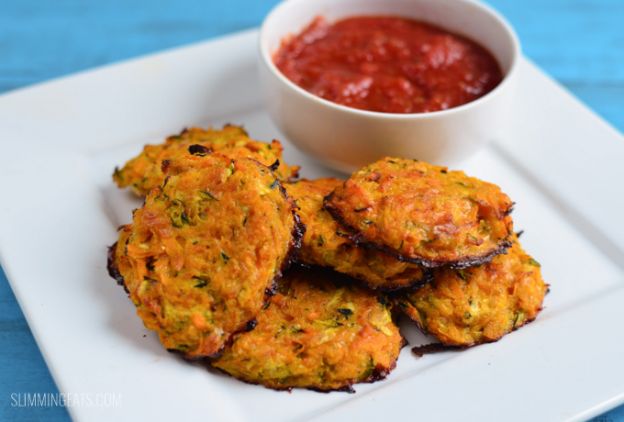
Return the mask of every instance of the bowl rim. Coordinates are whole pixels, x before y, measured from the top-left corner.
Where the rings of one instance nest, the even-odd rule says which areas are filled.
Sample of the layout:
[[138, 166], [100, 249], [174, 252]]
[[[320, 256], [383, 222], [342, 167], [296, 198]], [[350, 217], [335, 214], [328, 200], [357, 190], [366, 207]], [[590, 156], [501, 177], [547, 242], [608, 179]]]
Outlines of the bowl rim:
[[465, 3], [475, 6], [482, 13], [488, 14], [500, 23], [512, 42], [512, 55], [510, 67], [499, 84], [493, 89], [481, 97], [464, 104], [443, 110], [413, 113], [391, 113], [359, 109], [336, 103], [318, 96], [297, 85], [285, 76], [274, 63], [265, 40], [269, 22], [278, 13], [287, 7], [296, 7], [297, 2], [302, 2], [310, 0], [282, 0], [267, 14], [262, 23], [259, 31], [258, 44], [261, 61], [273, 75], [290, 89], [310, 100], [340, 112], [367, 117], [401, 120], [427, 119], [436, 118], [463, 112], [487, 102], [498, 96], [511, 82], [518, 69], [521, 53], [521, 47], [519, 39], [513, 27], [503, 15], [490, 6], [476, 0], [452, 0], [461, 3]]

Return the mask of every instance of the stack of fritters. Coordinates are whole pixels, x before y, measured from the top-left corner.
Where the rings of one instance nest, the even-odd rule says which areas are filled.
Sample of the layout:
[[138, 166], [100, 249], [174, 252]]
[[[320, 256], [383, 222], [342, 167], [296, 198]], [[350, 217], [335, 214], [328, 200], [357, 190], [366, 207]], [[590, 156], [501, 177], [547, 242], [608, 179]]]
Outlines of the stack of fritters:
[[[513, 203], [498, 187], [458, 172], [414, 160], [385, 158], [354, 173], [348, 180], [326, 179], [293, 181], [299, 168], [283, 162], [280, 142], [265, 143], [250, 139], [242, 128], [227, 126], [220, 130], [190, 129], [167, 139], [164, 144], [147, 146], [112, 177], [120, 187], [129, 186], [146, 201], [133, 215], [133, 222], [121, 228], [118, 242], [109, 251], [109, 271], [127, 290], [147, 328], [157, 331], [163, 345], [190, 358], [206, 358], [211, 365], [240, 379], [278, 389], [301, 387], [326, 391], [351, 389], [351, 384], [381, 379], [394, 368], [404, 341], [393, 318], [399, 309], [446, 346], [470, 346], [495, 340], [537, 317], [547, 288], [541, 277], [539, 264], [523, 251], [514, 232], [510, 214]], [[295, 269], [287, 269], [293, 259], [300, 263]]]
[[547, 287], [541, 276], [539, 264], [523, 251], [513, 230], [513, 223], [510, 215], [513, 203], [497, 186], [442, 167], [407, 159], [385, 158], [358, 171], [326, 197], [324, 206], [349, 234], [349, 238], [360, 246], [382, 251], [402, 261], [420, 265], [431, 270], [431, 281], [416, 289], [408, 289], [395, 295], [395, 303], [426, 332], [434, 336], [444, 345], [465, 347], [496, 340], [535, 318], [541, 307]]

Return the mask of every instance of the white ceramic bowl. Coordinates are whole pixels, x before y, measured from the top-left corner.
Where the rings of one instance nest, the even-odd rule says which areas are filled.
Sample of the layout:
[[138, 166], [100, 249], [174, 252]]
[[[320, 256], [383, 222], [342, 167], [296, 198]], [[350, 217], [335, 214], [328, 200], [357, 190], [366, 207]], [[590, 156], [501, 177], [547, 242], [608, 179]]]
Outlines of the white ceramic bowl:
[[[520, 50], [518, 39], [510, 25], [497, 13], [490, 8], [473, 0], [287, 0], [276, 6], [266, 18], [260, 32], [260, 77], [267, 106], [274, 123], [297, 147], [335, 169], [348, 172], [386, 155], [419, 159], [438, 164], [455, 164], [506, 131], [512, 104]], [[273, 63], [272, 57], [285, 36], [299, 33], [315, 16], [322, 16], [331, 21], [355, 15], [396, 15], [425, 21], [470, 38], [488, 49], [496, 58], [503, 71], [504, 79], [494, 90], [474, 101], [448, 110], [425, 113], [397, 114], [365, 111], [336, 104], [309, 93], [286, 78]]]

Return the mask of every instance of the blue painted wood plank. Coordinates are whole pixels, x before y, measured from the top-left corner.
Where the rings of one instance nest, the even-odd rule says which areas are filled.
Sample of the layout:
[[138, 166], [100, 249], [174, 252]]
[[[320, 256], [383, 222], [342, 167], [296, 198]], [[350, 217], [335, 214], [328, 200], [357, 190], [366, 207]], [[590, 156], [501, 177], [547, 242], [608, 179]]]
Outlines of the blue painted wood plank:
[[579, 82], [594, 83], [624, 83], [624, 0], [527, 0], [523, 1], [501, 0], [491, 0], [492, 4], [507, 17], [518, 31], [525, 53], [557, 79], [565, 83]]
[[[0, 93], [37, 82], [108, 63], [181, 45], [256, 26], [278, 0], [234, 0], [226, 2], [210, 2], [199, 0], [164, 0], [156, 2], [147, 0], [58, 0], [51, 2], [36, 0], [0, 0]], [[624, 0], [489, 0], [491, 4], [505, 15], [518, 30], [526, 54], [619, 129], [624, 131]], [[64, 408], [16, 408], [11, 406], [11, 393], [30, 392], [57, 392], [56, 388], [6, 280], [0, 270], [0, 420], [69, 420]], [[598, 418], [603, 422], [624, 422], [624, 406]]]
[[58, 393], [56, 386], [34, 340], [22, 313], [9, 286], [4, 273], [0, 270], [0, 421], [68, 421], [69, 417], [66, 409], [62, 407], [24, 407], [17, 406], [19, 394], [28, 393]]

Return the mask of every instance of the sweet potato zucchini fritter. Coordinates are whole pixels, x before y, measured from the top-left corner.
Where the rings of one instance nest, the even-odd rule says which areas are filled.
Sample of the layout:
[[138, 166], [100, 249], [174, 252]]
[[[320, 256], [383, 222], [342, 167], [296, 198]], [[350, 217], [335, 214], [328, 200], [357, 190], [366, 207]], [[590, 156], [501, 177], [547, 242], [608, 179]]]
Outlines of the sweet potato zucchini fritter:
[[498, 255], [489, 263], [482, 266], [460, 270], [444, 269], [435, 270], [433, 282], [397, 300], [401, 309], [425, 331], [431, 334], [444, 344], [458, 346], [468, 346], [497, 340], [511, 331], [535, 319], [541, 308], [547, 286], [542, 279], [539, 263], [525, 253], [516, 239], [506, 254]]
[[467, 267], [489, 261], [492, 257], [510, 246], [509, 238], [512, 232], [512, 221], [509, 215], [513, 204], [509, 198], [495, 185], [467, 176], [462, 171], [449, 171], [445, 168], [413, 160], [394, 158], [385, 158], [358, 171], [326, 198], [325, 206], [337, 220], [352, 230], [355, 240], [375, 246], [395, 255], [401, 259], [429, 267], [451, 265], [457, 268]]
[[279, 159], [280, 163], [276, 171], [280, 180], [288, 180], [297, 176], [299, 166], [289, 166], [283, 162], [282, 155], [283, 148], [279, 141], [273, 140], [270, 144], [251, 139], [242, 127], [228, 125], [219, 130], [194, 128], [186, 129], [178, 135], [168, 137], [165, 142], [157, 145], [146, 145], [141, 153], [136, 157], [130, 160], [120, 169], [115, 169], [113, 180], [120, 188], [129, 187], [139, 196], [145, 196], [151, 189], [160, 185], [164, 179], [163, 167], [173, 160], [185, 156], [190, 145], [197, 144], [232, 158], [253, 158], [269, 167]]
[[280, 287], [267, 308], [258, 315], [256, 327], [251, 331], [235, 335], [232, 345], [212, 365], [238, 378], [253, 383], [258, 383], [274, 389], [306, 388], [325, 391], [349, 389], [353, 383], [374, 381], [382, 378], [394, 367], [403, 343], [403, 339], [386, 306], [381, 304], [372, 292], [342, 281], [337, 281], [336, 273], [308, 269], [289, 272], [280, 282]]
[[169, 176], [163, 186], [150, 191], [143, 206], [134, 212], [132, 224], [123, 227], [117, 243], [111, 248], [109, 270], [112, 276], [123, 282], [146, 327], [157, 332], [163, 345], [168, 349], [179, 351], [189, 357], [213, 356], [220, 351], [233, 334], [242, 330], [254, 319], [264, 304], [267, 294], [273, 287], [274, 279], [288, 261], [289, 254], [298, 241], [298, 226], [293, 204], [287, 197], [273, 173], [255, 160], [244, 158], [236, 160], [217, 154], [179, 158], [173, 166], [175, 174]]
[[335, 177], [314, 180], [302, 180], [284, 185], [290, 196], [296, 201], [302, 221], [306, 226], [306, 232], [303, 239], [299, 258], [303, 263], [332, 268], [341, 273], [347, 274], [364, 282], [371, 288], [389, 290], [408, 286], [423, 282], [426, 278], [423, 269], [415, 264], [403, 262], [388, 254], [375, 250], [356, 246], [346, 235], [343, 229], [323, 207], [323, 198], [343, 182]]

